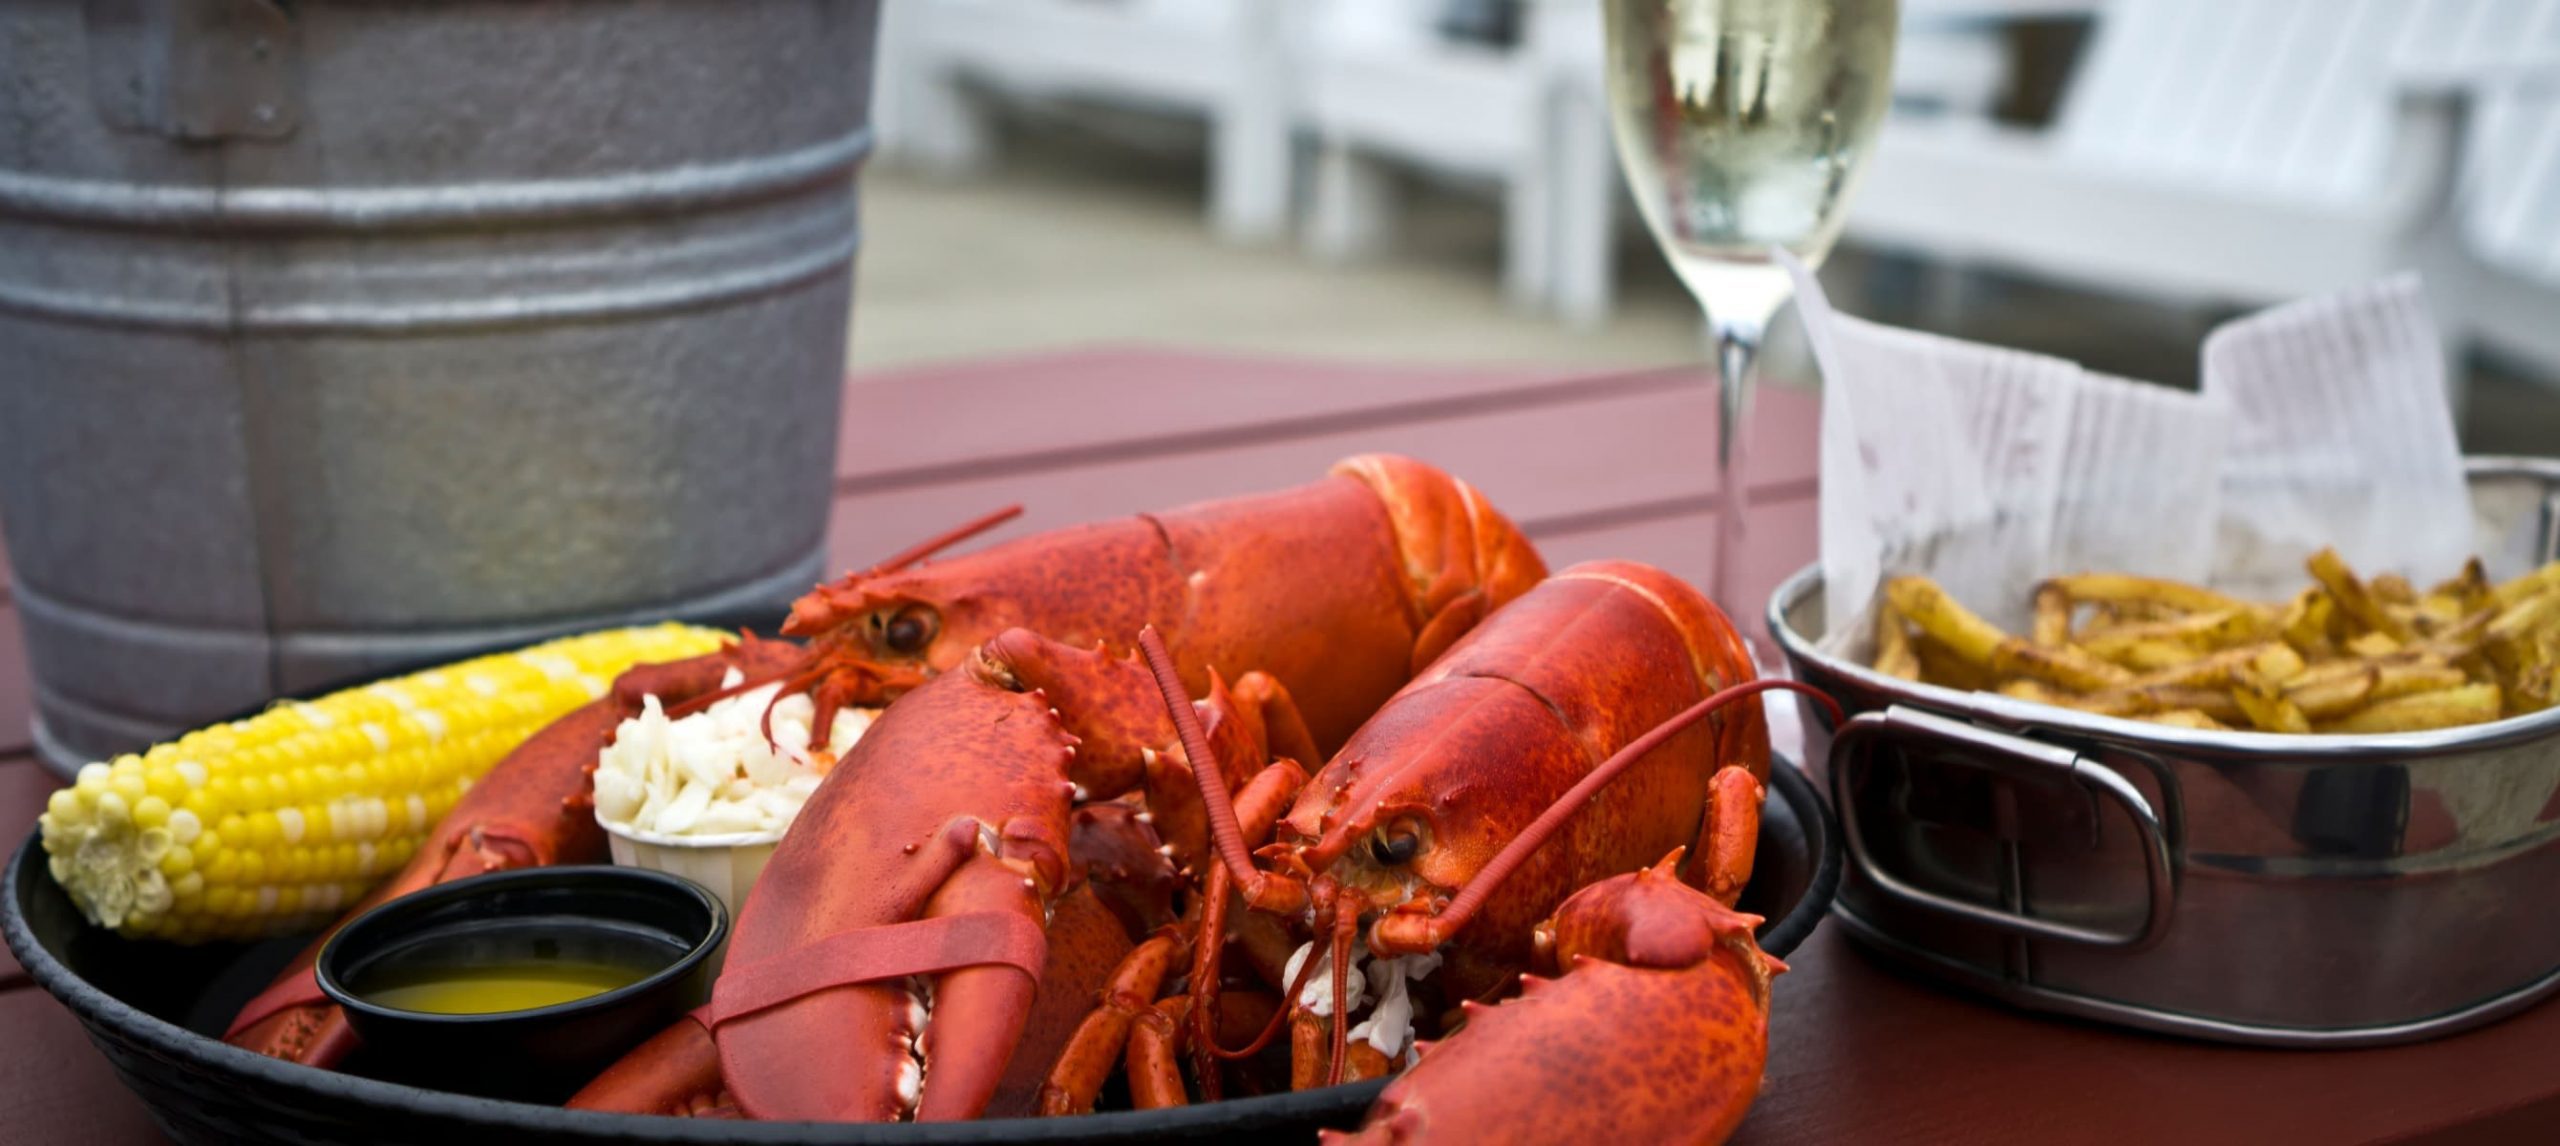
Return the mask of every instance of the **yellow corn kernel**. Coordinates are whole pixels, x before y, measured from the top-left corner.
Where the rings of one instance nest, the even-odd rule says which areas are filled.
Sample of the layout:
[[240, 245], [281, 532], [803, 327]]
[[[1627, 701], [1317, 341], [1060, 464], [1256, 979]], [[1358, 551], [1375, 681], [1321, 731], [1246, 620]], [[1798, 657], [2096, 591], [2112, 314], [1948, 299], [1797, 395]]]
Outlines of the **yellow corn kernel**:
[[712, 652], [726, 639], [714, 630], [665, 624], [593, 633], [479, 658], [306, 701], [285, 701], [254, 717], [192, 731], [144, 752], [86, 765], [71, 786], [52, 794], [40, 819], [49, 868], [91, 922], [131, 935], [194, 941], [258, 938], [314, 926], [365, 894], [374, 882], [405, 864], [472, 782], [540, 727], [596, 697], [626, 668]]

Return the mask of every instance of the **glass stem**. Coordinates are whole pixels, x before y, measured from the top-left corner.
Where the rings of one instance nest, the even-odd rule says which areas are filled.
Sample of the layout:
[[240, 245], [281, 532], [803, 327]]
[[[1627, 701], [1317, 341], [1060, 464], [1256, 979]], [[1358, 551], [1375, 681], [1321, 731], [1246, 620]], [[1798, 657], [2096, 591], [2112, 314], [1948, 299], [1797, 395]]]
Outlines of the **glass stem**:
[[1750, 613], [1733, 595], [1741, 589], [1736, 577], [1746, 545], [1748, 497], [1745, 459], [1748, 452], [1747, 422], [1753, 369], [1762, 340], [1765, 318], [1741, 319], [1718, 317], [1710, 320], [1719, 375], [1718, 486], [1722, 503], [1717, 513], [1715, 557], [1709, 594], [1739, 624], [1747, 625]]

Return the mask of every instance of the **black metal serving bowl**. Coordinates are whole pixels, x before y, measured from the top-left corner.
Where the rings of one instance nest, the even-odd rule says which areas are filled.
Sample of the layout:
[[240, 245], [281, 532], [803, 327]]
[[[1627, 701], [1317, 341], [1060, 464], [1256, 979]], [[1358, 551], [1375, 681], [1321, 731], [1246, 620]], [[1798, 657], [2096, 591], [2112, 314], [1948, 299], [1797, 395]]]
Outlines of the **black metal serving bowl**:
[[[308, 935], [250, 945], [183, 946], [128, 940], [88, 925], [49, 875], [39, 841], [32, 836], [14, 854], [0, 899], [0, 935], [37, 984], [64, 1003], [170, 1136], [181, 1143], [289, 1142], [302, 1144], [511, 1143], [1012, 1143], [1173, 1142], [1213, 1136], [1227, 1142], [1307, 1142], [1318, 1128], [1354, 1126], [1385, 1081], [1225, 1101], [1177, 1110], [1112, 1112], [1073, 1118], [910, 1125], [708, 1122], [587, 1112], [458, 1095], [363, 1077], [360, 1057], [345, 1074], [289, 1064], [226, 1045], [217, 1037], [232, 1015], [310, 940]], [[1758, 934], [1763, 948], [1780, 957], [1794, 950], [1824, 917], [1837, 886], [1841, 863], [1836, 828], [1814, 786], [1790, 762], [1776, 762], [1751, 882], [1739, 906], [1767, 918]]]

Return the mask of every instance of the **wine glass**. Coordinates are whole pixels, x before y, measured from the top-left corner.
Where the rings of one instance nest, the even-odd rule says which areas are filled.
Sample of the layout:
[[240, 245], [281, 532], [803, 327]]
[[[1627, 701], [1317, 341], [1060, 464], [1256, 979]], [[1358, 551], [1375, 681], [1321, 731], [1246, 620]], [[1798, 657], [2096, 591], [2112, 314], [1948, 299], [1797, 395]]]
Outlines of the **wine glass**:
[[1897, 25], [1897, 0], [1605, 0], [1607, 82], [1618, 156], [1647, 226], [1681, 280], [1707, 313], [1720, 378], [1718, 481], [1724, 495], [1709, 593], [1735, 617], [1732, 574], [1744, 542], [1745, 481], [1741, 459], [1752, 369], [1768, 321], [1793, 293], [1789, 275], [1772, 257], [1779, 246], [1817, 267], [1839, 235], [1848, 196], [1886, 110]]

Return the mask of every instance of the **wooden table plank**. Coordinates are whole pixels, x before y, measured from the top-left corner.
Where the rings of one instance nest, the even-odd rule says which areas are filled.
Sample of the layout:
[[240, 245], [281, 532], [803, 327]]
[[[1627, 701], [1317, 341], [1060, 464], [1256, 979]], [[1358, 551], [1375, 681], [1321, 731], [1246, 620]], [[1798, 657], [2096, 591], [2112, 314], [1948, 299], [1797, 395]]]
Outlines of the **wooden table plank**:
[[[59, 786], [59, 781], [30, 755], [0, 753], [0, 850], [12, 851], [34, 826], [49, 794]], [[4, 946], [0, 946], [0, 992], [27, 985], [24, 971]]]
[[875, 482], [885, 474], [936, 481], [954, 471], [983, 474], [1054, 468], [1082, 457], [1226, 448], [1252, 441], [1309, 436], [1330, 426], [1403, 424], [1498, 407], [1520, 408], [1574, 401], [1593, 393], [1671, 386], [1709, 388], [1707, 376], [1692, 370], [1597, 374], [1558, 368], [1399, 366], [1208, 354], [1167, 348], [1104, 348], [854, 374], [842, 413], [838, 472], [850, 482]]
[[0, 756], [28, 750], [31, 745], [32, 679], [25, 655], [20, 617], [13, 601], [0, 601]]
[[2273, 1143], [2549, 1142], [2560, 1121], [2560, 1079], [2550, 1067], [2560, 1052], [2560, 1007], [2545, 1005], [2481, 1031], [2431, 1043], [2363, 1051], [2285, 1051], [2219, 1046], [2013, 1012], [1906, 976], [1863, 954], [1838, 928], [1826, 925], [1801, 949], [1773, 988], [1770, 1064], [1761, 1096], [1735, 1140], [1737, 1146], [1848, 1142], [1864, 1144], [2014, 1142], [2061, 1146], [2172, 1142], [2185, 1146]]
[[[1475, 484], [1537, 539], [1591, 532], [1616, 523], [1686, 515], [1705, 521], [1717, 502], [1711, 454], [1715, 420], [1713, 394], [1694, 375], [1630, 375], [1642, 384], [1541, 389], [1538, 402], [1435, 406], [1427, 417], [1315, 424], [1298, 433], [1234, 441], [1209, 451], [1160, 441], [1125, 443], [1123, 453], [1084, 453], [1039, 470], [935, 471], [926, 478], [885, 470], [847, 479], [833, 515], [831, 560], [836, 568], [854, 568], [996, 505], [1021, 501], [1027, 514], [989, 541], [1064, 524], [1306, 482], [1343, 455], [1374, 450], [1402, 452], [1439, 464]], [[1755, 412], [1754, 431], [1763, 444], [1751, 473], [1755, 500], [1796, 503], [1808, 515], [1818, 408], [1808, 395], [1773, 391]], [[1811, 557], [1809, 532], [1753, 550], [1790, 569]], [[1706, 580], [1711, 547], [1685, 549], [1671, 570], [1695, 581]], [[1330, 366], [1303, 367], [1318, 379], [1363, 377], [1360, 371]], [[1142, 378], [1157, 368], [1131, 360], [1121, 375]], [[1364, 381], [1363, 389], [1385, 389], [1393, 374]], [[1163, 369], [1193, 369], [1178, 359]]]
[[123, 1086], [72, 1014], [49, 996], [33, 988], [0, 992], [0, 1065], [0, 1141], [51, 1146], [128, 1146], [167, 1142], [138, 1098]]

